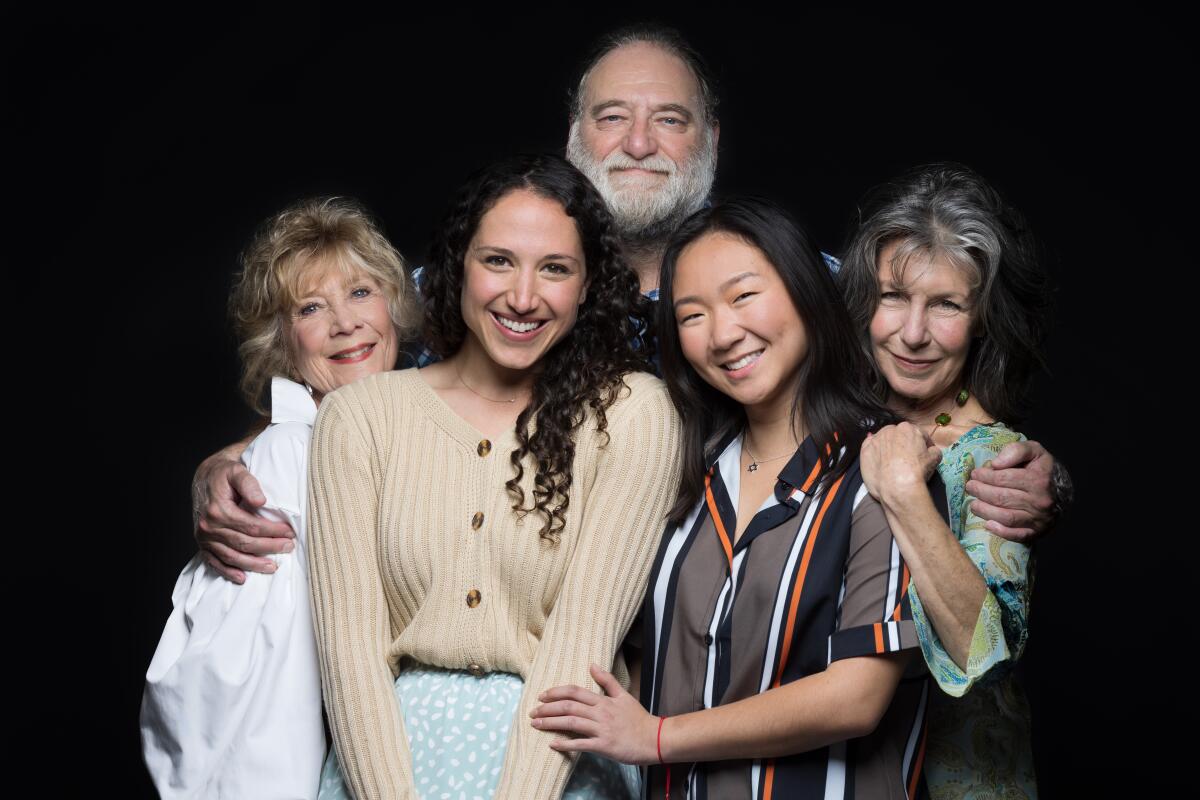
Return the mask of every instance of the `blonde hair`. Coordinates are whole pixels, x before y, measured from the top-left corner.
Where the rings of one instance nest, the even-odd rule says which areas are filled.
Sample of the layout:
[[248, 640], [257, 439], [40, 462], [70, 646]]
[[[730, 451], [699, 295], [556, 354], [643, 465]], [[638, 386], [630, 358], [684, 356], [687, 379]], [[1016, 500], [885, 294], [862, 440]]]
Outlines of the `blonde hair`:
[[277, 375], [300, 380], [286, 336], [288, 320], [313, 270], [338, 269], [349, 275], [363, 274], [375, 280], [386, 297], [390, 316], [400, 342], [412, 337], [419, 323], [416, 300], [403, 257], [391, 245], [365, 207], [350, 198], [320, 197], [298, 202], [263, 223], [240, 258], [241, 269], [236, 276], [229, 302], [229, 312], [237, 335], [242, 366], [240, 388], [248, 404], [259, 413], [270, 415], [267, 391], [271, 378]]

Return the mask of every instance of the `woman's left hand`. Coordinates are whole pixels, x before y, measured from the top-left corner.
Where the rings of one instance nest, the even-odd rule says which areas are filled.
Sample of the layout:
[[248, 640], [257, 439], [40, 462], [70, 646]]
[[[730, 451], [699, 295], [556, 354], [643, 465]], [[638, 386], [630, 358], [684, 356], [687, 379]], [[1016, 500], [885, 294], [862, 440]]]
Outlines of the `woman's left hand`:
[[594, 752], [625, 764], [642, 765], [658, 763], [657, 744], [658, 718], [648, 713], [633, 696], [623, 689], [613, 675], [593, 664], [590, 669], [592, 677], [605, 693], [601, 695], [574, 685], [554, 687], [538, 695], [542, 704], [531, 712], [532, 725], [539, 730], [565, 732], [575, 736], [553, 740], [550, 747], [561, 752]]

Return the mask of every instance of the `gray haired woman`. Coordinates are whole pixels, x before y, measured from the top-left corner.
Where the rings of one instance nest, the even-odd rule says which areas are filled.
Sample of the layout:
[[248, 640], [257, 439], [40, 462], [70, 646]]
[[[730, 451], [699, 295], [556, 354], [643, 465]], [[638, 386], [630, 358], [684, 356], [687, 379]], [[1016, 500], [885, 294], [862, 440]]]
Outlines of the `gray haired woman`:
[[[1008, 444], [1025, 439], [1008, 425], [1017, 420], [1034, 370], [1042, 363], [1041, 346], [1047, 328], [1048, 284], [1024, 220], [978, 175], [962, 165], [936, 164], [920, 168], [872, 192], [839, 274], [848, 304], [876, 364], [879, 395], [905, 422], [877, 431], [862, 448], [862, 473], [870, 492], [881, 502], [911, 575], [910, 594], [925, 661], [940, 690], [930, 697], [925, 769], [931, 795], [938, 798], [987, 796], [1036, 797], [1030, 744], [1028, 706], [1010, 671], [1026, 642], [1033, 564], [1030, 546], [993, 535], [973, 510], [966, 484], [974, 468], [984, 466]], [[925, 483], [935, 468], [941, 480]]]

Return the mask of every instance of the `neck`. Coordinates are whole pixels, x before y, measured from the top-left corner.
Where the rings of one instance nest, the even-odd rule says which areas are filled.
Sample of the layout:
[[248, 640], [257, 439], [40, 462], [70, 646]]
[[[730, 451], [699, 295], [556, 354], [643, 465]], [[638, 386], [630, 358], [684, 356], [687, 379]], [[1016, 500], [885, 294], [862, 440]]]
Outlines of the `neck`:
[[[928, 432], [943, 432], [952, 438], [977, 424], [989, 422], [993, 419], [973, 395], [969, 396], [967, 402], [960, 407], [956, 401], [960, 387], [958, 383], [952, 388], [931, 398], [914, 398], [901, 396], [893, 393], [889, 396], [888, 407], [905, 420]], [[945, 426], [936, 425], [936, 417], [943, 413], [950, 414], [952, 424]]]
[[629, 267], [634, 271], [638, 278], [640, 291], [644, 294], [649, 291], [658, 288], [660, 267], [665, 248], [662, 242], [642, 243], [634, 243], [626, 241], [622, 243], [622, 253]]
[[771, 458], [796, 449], [806, 436], [801, 414], [792, 416], [790, 402], [786, 407], [765, 409], [756, 407], [746, 407], [747, 425], [743, 440], [749, 447], [754, 456], [760, 459]]
[[472, 335], [468, 335], [459, 351], [446, 360], [467, 388], [487, 398], [502, 400], [521, 397], [531, 392], [537, 376], [536, 368], [517, 370], [506, 368], [496, 363], [478, 343]]

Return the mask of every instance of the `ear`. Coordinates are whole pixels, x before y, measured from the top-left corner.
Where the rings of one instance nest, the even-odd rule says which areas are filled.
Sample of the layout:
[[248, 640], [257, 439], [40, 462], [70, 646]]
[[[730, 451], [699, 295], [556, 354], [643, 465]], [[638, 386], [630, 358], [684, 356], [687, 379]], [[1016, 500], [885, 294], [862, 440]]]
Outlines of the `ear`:
[[713, 124], [712, 129], [713, 152], [714, 160], [714, 165], [716, 164], [719, 153], [719, 148], [718, 148], [720, 133], [720, 124], [718, 122]]

